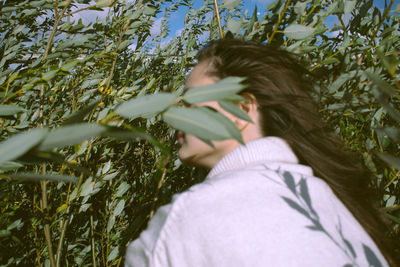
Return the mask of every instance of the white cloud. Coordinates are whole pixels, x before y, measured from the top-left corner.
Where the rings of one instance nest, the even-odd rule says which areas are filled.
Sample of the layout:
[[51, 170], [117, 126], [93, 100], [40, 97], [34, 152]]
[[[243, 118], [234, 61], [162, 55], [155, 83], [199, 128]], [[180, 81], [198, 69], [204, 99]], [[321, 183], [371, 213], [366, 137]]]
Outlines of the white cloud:
[[[101, 20], [105, 21], [108, 11], [109, 13], [109, 8], [103, 8], [103, 10], [101, 11], [91, 10], [87, 10], [79, 11], [79, 12], [72, 15], [71, 18], [72, 21], [77, 21], [82, 18], [82, 23], [84, 24], [88, 24], [91, 22], [95, 22], [98, 17]], [[71, 9], [72, 12], [81, 9], [85, 8], [93, 4], [91, 3], [87, 4], [75, 4], [76, 7], [75, 7]]]
[[177, 30], [176, 29], [175, 36], [180, 36], [182, 33], [184, 29], [185, 28], [182, 28]]
[[160, 18], [155, 20], [153, 24], [150, 29], [150, 33], [153, 37], [160, 34], [161, 32], [161, 28], [163, 17]]

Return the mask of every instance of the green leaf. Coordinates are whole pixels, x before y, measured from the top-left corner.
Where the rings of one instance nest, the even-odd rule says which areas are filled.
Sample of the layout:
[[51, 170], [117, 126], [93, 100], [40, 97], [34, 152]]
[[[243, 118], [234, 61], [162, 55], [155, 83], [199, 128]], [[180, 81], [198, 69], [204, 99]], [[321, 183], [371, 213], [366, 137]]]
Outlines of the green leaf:
[[61, 66], [61, 70], [65, 71], [69, 71], [76, 66], [79, 62], [78, 60], [72, 60], [67, 62]]
[[229, 19], [227, 23], [227, 29], [233, 33], [239, 33], [241, 29], [242, 23], [239, 21], [237, 21], [232, 18], [233, 19]]
[[49, 133], [45, 139], [38, 148], [41, 150], [48, 150], [53, 148], [66, 146], [70, 145], [74, 145], [82, 142], [83, 141], [99, 135], [106, 131], [106, 127], [98, 124], [92, 123], [90, 124], [86, 123], [77, 124], [69, 125], [57, 128]]
[[59, 70], [53, 70], [42, 74], [42, 79], [46, 81], [49, 81], [55, 77], [58, 71]]
[[152, 7], [148, 6], [145, 6], [143, 10], [143, 14], [146, 15], [151, 16], [155, 15], [156, 11], [156, 9]]
[[245, 85], [239, 83], [246, 79], [242, 77], [228, 77], [221, 80], [215, 84], [204, 86], [191, 88], [187, 90], [183, 97], [184, 101], [191, 104], [200, 103], [210, 101], [215, 101], [223, 99], [233, 95], [245, 88]]
[[121, 199], [118, 203], [113, 212], [113, 217], [114, 215], [116, 217], [120, 215], [124, 208], [125, 204], [125, 200], [123, 199]]
[[19, 163], [10, 161], [6, 161], [8, 162], [4, 162], [0, 164], [0, 173], [4, 173], [4, 172], [17, 169], [21, 167], [23, 167], [23, 165]]
[[70, 182], [75, 183], [79, 180], [75, 177], [73, 177], [65, 175], [45, 174], [29, 173], [15, 173], [17, 174], [8, 175], [10, 178], [18, 180], [35, 181], [48, 180], [54, 182]]
[[96, 182], [92, 181], [92, 178], [87, 178], [83, 184], [82, 183], [81, 189], [80, 196], [86, 196], [91, 194], [94, 189], [95, 183]]
[[108, 256], [108, 261], [112, 261], [113, 260], [118, 256], [119, 252], [119, 248], [117, 245], [110, 253]]
[[270, 11], [274, 9], [279, 5], [281, 1], [280, 0], [276, 0], [272, 2], [267, 6], [267, 11]]
[[22, 226], [23, 224], [21, 219], [19, 219], [15, 221], [7, 227], [7, 230], [10, 231], [18, 227], [18, 228]]
[[204, 112], [204, 110], [199, 108], [171, 107], [163, 115], [163, 120], [170, 125], [175, 128], [181, 130], [186, 133], [194, 135], [202, 139], [209, 140], [222, 140], [227, 139], [232, 137], [228, 130], [223, 126], [219, 120], [211, 116], [208, 112]]
[[198, 109], [202, 109], [204, 113], [208, 113], [210, 117], [212, 117], [220, 121], [221, 125], [222, 125], [226, 128], [230, 135], [242, 144], [244, 144], [244, 142], [241, 133], [235, 124], [228, 118], [221, 113], [216, 111], [212, 111], [212, 110], [206, 107], [199, 107]]
[[118, 51], [121, 51], [125, 49], [134, 42], [130, 41], [132, 40], [127, 40], [123, 41], [120, 45], [119, 44]]
[[292, 24], [285, 28], [284, 33], [287, 37], [298, 40], [304, 39], [310, 36], [314, 33], [314, 28], [302, 25], [296, 24]]
[[224, 0], [223, 3], [223, 5], [219, 6], [222, 8], [233, 9], [237, 7], [241, 2], [241, 0]]
[[221, 107], [222, 108], [228, 112], [239, 118], [247, 121], [253, 123], [253, 122], [246, 112], [245, 112], [232, 102], [222, 100], [218, 102]]
[[76, 111], [67, 118], [66, 121], [63, 122], [63, 125], [73, 124], [75, 123], [82, 122], [86, 115], [90, 112], [96, 107], [99, 102], [98, 100], [95, 101], [90, 103], [86, 105], [80, 109]]
[[16, 159], [24, 154], [28, 151], [35, 146], [40, 143], [47, 133], [47, 129], [38, 128], [30, 131], [25, 131], [12, 136], [0, 143], [0, 164], [8, 161]]
[[20, 112], [24, 111], [24, 109], [18, 106], [14, 105], [4, 105], [0, 104], [0, 116], [8, 116], [16, 114]]
[[108, 7], [112, 5], [114, 1], [112, 0], [99, 0], [98, 2], [97, 0], [95, 6], [98, 8]]
[[332, 58], [328, 58], [323, 61], [324, 64], [332, 64], [341, 62], [337, 59], [338, 58], [333, 57]]
[[11, 231], [7, 230], [0, 230], [0, 237], [4, 237], [11, 236], [12, 232], [11, 234]]
[[382, 153], [380, 152], [376, 154], [381, 158], [381, 159], [389, 164], [389, 165], [398, 170], [400, 170], [400, 158], [394, 156], [387, 153]]
[[131, 187], [128, 183], [124, 182], [118, 187], [118, 190], [116, 194], [116, 197], [120, 197]]
[[118, 106], [115, 111], [117, 113], [123, 117], [132, 119], [138, 117], [150, 117], [159, 113], [163, 111], [173, 103], [176, 98], [176, 95], [171, 93], [157, 93], [157, 94], [141, 96], [135, 98], [125, 102]]
[[355, 7], [356, 3], [356, 0], [346, 0], [344, 4], [344, 14], [348, 14], [352, 12]]

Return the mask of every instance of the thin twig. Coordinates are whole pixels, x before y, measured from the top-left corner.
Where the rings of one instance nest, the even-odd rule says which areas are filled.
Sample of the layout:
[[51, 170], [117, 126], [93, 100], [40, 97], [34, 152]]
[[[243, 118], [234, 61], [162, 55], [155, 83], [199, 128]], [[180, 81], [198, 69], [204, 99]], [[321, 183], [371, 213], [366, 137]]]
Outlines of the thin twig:
[[121, 33], [117, 42], [115, 50], [116, 54], [114, 57], [112, 65], [110, 72], [105, 89], [106, 92], [109, 88], [111, 84], [111, 82], [115, 69], [116, 62], [118, 58], [118, 52], [117, 54], [120, 45], [122, 42], [123, 37], [125, 34], [131, 23], [131, 20], [128, 20], [122, 32]]
[[[62, 221], [60, 232], [60, 237], [57, 249], [56, 258], [56, 266], [59, 267], [60, 265], [61, 256], [63, 244], [63, 242], [67, 228], [69, 218], [64, 218]], [[71, 186], [72, 184], [70, 183], [68, 188], [67, 195], [66, 203], [68, 206], [69, 202], [69, 198], [71, 190]]]
[[61, 254], [62, 250], [63, 242], [65, 235], [68, 223], [68, 219], [63, 219], [61, 227], [61, 232], [59, 241], [57, 249], [56, 260], [56, 267], [58, 267], [60, 266]]
[[46, 46], [45, 53], [44, 53], [42, 61], [45, 62], [47, 58], [50, 48], [56, 32], [57, 30], [58, 25], [63, 17], [64, 12], [72, 1], [73, 0], [68, 0], [63, 9], [61, 13], [56, 18], [56, 20], [51, 33], [48, 41]]
[[288, 8], [290, 4], [291, 0], [287, 0], [286, 4], [284, 8], [280, 14], [279, 15], [278, 20], [271, 35], [266, 37], [268, 38], [268, 45], [270, 45], [273, 38], [277, 31], [279, 27], [284, 14]]
[[95, 247], [94, 232], [93, 227], [94, 229], [93, 222], [93, 216], [91, 213], [90, 218], [90, 223], [91, 239], [91, 245], [92, 263], [93, 265], [91, 266], [96, 266], [96, 262]]
[[164, 182], [166, 174], [167, 169], [166, 166], [168, 164], [169, 160], [167, 158], [165, 161], [165, 158], [162, 164], [162, 171], [163, 171], [159, 181], [158, 180], [157, 190], [156, 194], [153, 200], [153, 206], [151, 211], [149, 215], [149, 219], [150, 217], [151, 219], [154, 214], [156, 204], [158, 200], [158, 195], [161, 188]]
[[[45, 212], [46, 216], [46, 222], [44, 226], [44, 229], [45, 237], [48, 249], [50, 263], [51, 267], [55, 267], [55, 261], [52, 246], [51, 239], [51, 235], [49, 223], [47, 222], [48, 216], [47, 195], [47, 190], [46, 185], [47, 187], [47, 181], [41, 181], [42, 197], [42, 202], [41, 200], [42, 207], [41, 207], [44, 212]], [[43, 172], [45, 172], [45, 168], [43, 168]], [[42, 166], [45, 167], [45, 166], [46, 165]]]
[[217, 20], [219, 29], [220, 37], [223, 38], [224, 38], [224, 34], [221, 22], [221, 18], [220, 17], [218, 4], [217, 0], [214, 0], [214, 10], [217, 17]]

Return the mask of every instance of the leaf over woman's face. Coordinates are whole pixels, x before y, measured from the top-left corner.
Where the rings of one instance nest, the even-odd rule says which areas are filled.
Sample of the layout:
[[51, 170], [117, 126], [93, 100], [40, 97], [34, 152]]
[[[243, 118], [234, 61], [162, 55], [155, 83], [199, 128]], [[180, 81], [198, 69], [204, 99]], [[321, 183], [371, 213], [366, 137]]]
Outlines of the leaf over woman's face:
[[163, 120], [173, 127], [186, 133], [194, 135], [202, 139], [209, 140], [222, 140], [227, 139], [232, 137], [230, 133], [221, 121], [214, 117], [209, 115], [211, 113], [200, 108], [174, 107], [170, 107], [163, 115]]

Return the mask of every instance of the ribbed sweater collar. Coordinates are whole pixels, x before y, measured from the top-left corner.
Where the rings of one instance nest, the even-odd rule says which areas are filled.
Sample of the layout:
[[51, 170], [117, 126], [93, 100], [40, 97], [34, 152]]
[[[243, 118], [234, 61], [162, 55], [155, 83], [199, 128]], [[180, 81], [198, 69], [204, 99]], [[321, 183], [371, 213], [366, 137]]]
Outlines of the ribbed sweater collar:
[[225, 156], [212, 168], [207, 177], [207, 178], [211, 178], [223, 172], [242, 168], [251, 164], [259, 162], [277, 162], [281, 163], [298, 164], [298, 159], [287, 143], [283, 139], [276, 137], [266, 137], [254, 140], [239, 146]]

